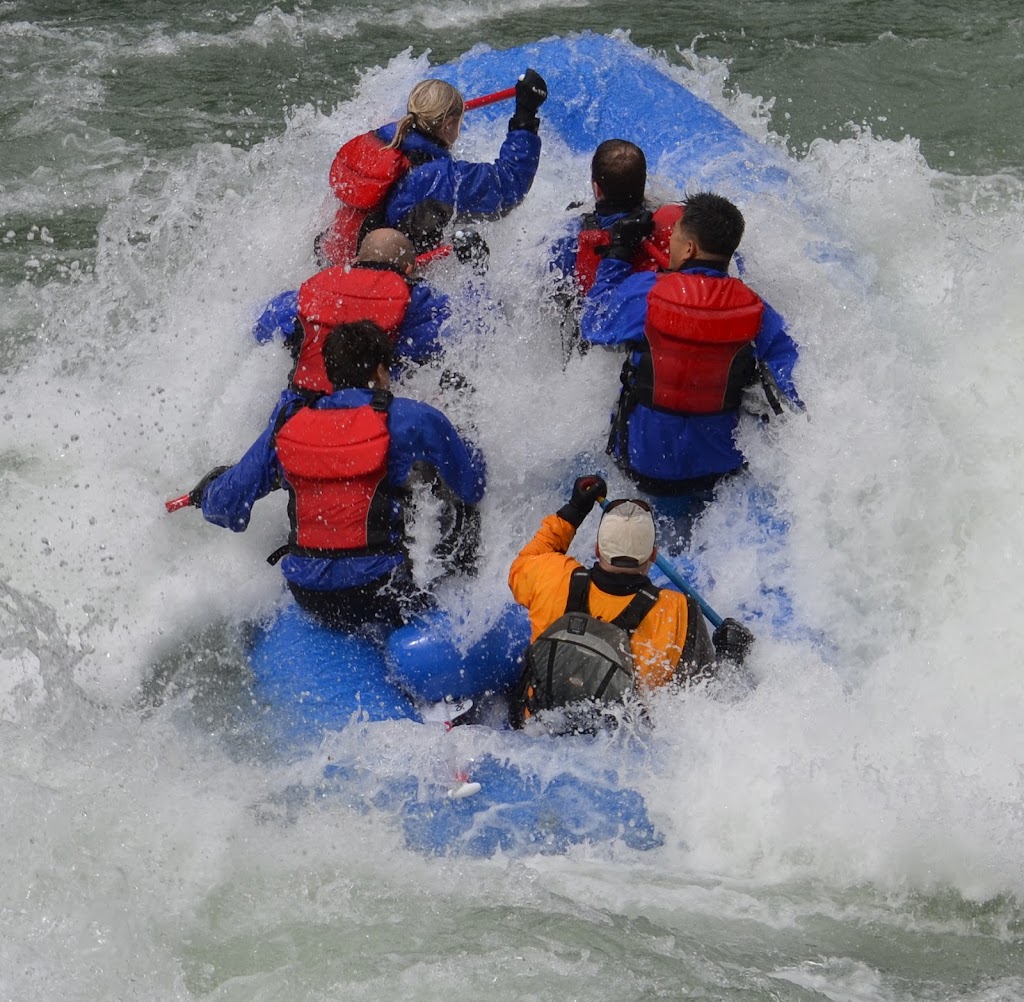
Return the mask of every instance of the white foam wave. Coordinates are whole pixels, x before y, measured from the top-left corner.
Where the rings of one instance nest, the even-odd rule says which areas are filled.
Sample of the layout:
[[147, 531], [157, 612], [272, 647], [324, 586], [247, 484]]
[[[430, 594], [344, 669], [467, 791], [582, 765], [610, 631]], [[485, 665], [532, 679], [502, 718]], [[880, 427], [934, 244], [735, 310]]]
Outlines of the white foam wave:
[[[791, 319], [804, 353], [798, 376], [810, 417], [744, 436], [753, 475], [774, 487], [792, 526], [784, 555], [750, 552], [734, 545], [744, 500], [729, 493], [698, 529], [711, 603], [726, 612], [755, 599], [764, 577], [779, 576], [804, 619], [831, 638], [826, 660], [810, 640], [761, 637], [757, 661], [760, 689], [738, 704], [699, 695], [668, 701], [660, 716], [666, 772], [638, 779], [671, 833], [665, 865], [770, 881], [808, 878], [896, 887], [953, 885], [972, 897], [1024, 891], [1019, 809], [1024, 752], [1017, 723], [1024, 708], [1016, 678], [1024, 644], [1019, 593], [1021, 451], [1015, 441], [1017, 395], [1012, 374], [1019, 357], [1021, 189], [1012, 179], [951, 179], [928, 169], [913, 141], [882, 142], [865, 132], [840, 143], [817, 142], [796, 170], [806, 193], [799, 207], [765, 195], [748, 200], [747, 279]], [[263, 501], [250, 531], [239, 537], [207, 525], [191, 510], [166, 517], [161, 501], [186, 489], [209, 467], [236, 457], [260, 431], [288, 368], [284, 354], [255, 346], [247, 331], [262, 301], [311, 272], [310, 238], [322, 221], [323, 178], [339, 139], [384, 118], [428, 63], [405, 53], [363, 77], [355, 98], [326, 117], [307, 107], [293, 111], [285, 135], [248, 152], [208, 144], [183, 166], [153, 166], [140, 173], [103, 219], [94, 275], [15, 288], [12, 309], [29, 320], [23, 353], [1, 396], [4, 511], [0, 547], [14, 587], [37, 596], [83, 639], [86, 652], [69, 670], [90, 696], [117, 704], [131, 700], [159, 655], [204, 624], [245, 618], [277, 601], [280, 576], [262, 560], [282, 539], [283, 505]], [[536, 309], [544, 284], [544, 246], [566, 203], [586, 194], [587, 163], [550, 140], [527, 206], [483, 230], [491, 248], [490, 311], [453, 344], [452, 354], [478, 387], [466, 412], [489, 456], [493, 489], [485, 505], [487, 544], [481, 589], [486, 606], [501, 602], [507, 565], [540, 516], [559, 504], [568, 486], [567, 463], [587, 450], [600, 457], [618, 363], [596, 352], [562, 370], [556, 319]], [[699, 64], [679, 72], [754, 131], [767, 127], [761, 101], [723, 96], [721, 66]], [[806, 253], [823, 228], [842, 234], [861, 271]], [[494, 156], [502, 127], [468, 124], [459, 152], [469, 158]], [[437, 279], [456, 287], [455, 270]]]

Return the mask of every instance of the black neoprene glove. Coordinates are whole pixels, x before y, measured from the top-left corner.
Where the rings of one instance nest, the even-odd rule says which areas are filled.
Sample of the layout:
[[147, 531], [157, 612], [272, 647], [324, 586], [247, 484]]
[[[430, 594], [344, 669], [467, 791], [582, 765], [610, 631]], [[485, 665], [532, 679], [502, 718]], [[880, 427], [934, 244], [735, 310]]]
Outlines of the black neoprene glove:
[[742, 665], [754, 641], [754, 636], [748, 629], [736, 620], [731, 618], [726, 618], [715, 630], [712, 636], [712, 643], [720, 660], [727, 660], [737, 665]]
[[577, 478], [574, 483], [572, 495], [568, 503], [558, 510], [557, 515], [575, 527], [578, 528], [600, 498], [607, 496], [607, 485], [604, 479], [598, 475], [588, 475]]
[[613, 223], [609, 230], [610, 244], [595, 248], [596, 253], [602, 257], [625, 261], [631, 261], [640, 245], [654, 230], [653, 214], [647, 208], [632, 213]]
[[189, 493], [189, 504], [196, 507], [201, 507], [203, 496], [205, 491], [211, 483], [230, 468], [229, 466], [219, 466], [214, 468], [207, 473], [202, 478]]
[[547, 86], [542, 76], [532, 68], [528, 68], [524, 74], [520, 77], [515, 86], [516, 96], [515, 112], [508, 125], [509, 131], [526, 130], [536, 134], [540, 124], [536, 112], [548, 96]]
[[453, 216], [453, 207], [433, 198], [427, 198], [420, 202], [406, 213], [398, 223], [397, 228], [408, 236], [417, 254], [422, 254], [437, 247], [442, 242], [444, 229]]
[[476, 230], [466, 229], [457, 229], [452, 236], [452, 246], [457, 260], [463, 264], [470, 264], [474, 272], [479, 275], [487, 274], [489, 260], [489, 248], [482, 236]]

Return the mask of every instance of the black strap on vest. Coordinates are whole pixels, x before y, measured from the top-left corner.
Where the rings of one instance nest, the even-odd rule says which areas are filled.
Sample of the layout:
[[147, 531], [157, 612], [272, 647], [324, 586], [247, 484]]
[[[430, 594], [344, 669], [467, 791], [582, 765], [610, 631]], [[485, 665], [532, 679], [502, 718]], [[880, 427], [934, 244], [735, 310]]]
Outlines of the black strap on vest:
[[376, 389], [373, 394], [369, 406], [374, 410], [381, 413], [387, 413], [394, 398], [390, 390], [382, 389]]
[[[611, 621], [611, 625], [617, 626], [632, 635], [659, 599], [661, 590], [647, 581], [618, 616]], [[590, 614], [589, 605], [589, 590], [591, 582], [591, 571], [583, 566], [573, 571], [570, 581], [565, 613], [577, 613]]]

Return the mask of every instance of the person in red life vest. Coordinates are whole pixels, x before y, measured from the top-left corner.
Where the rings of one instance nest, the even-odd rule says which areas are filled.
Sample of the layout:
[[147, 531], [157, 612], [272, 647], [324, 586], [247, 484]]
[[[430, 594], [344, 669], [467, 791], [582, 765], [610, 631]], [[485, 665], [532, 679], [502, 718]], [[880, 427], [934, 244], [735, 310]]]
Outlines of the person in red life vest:
[[[291, 530], [288, 544], [268, 559], [280, 563], [286, 583], [299, 605], [332, 626], [352, 630], [368, 624], [397, 626], [434, 603], [430, 595], [416, 584], [404, 545], [403, 494], [412, 474], [422, 464], [435, 471], [458, 504], [457, 530], [475, 521], [476, 507], [484, 495], [486, 470], [481, 452], [464, 440], [443, 413], [424, 403], [391, 395], [389, 367], [393, 350], [386, 333], [369, 321], [342, 325], [328, 335], [323, 346], [324, 363], [333, 391], [307, 403], [297, 396], [288, 404], [278, 406], [267, 428], [234, 467], [213, 469], [195, 487], [189, 497], [211, 523], [239, 532], [247, 529], [253, 504], [280, 485], [288, 489]], [[468, 555], [463, 551], [452, 554], [451, 570], [458, 569]]]
[[[598, 530], [594, 562], [587, 573], [585, 612], [605, 622], [612, 622], [640, 605], [638, 625], [631, 624], [630, 644], [635, 688], [640, 694], [670, 683], [687, 683], [711, 676], [716, 671], [716, 654], [741, 665], [753, 638], [736, 620], [724, 620], [711, 640], [699, 604], [692, 598], [672, 589], [655, 587], [647, 575], [657, 554], [655, 522], [649, 505], [641, 500], [618, 500], [607, 505]], [[605, 480], [596, 474], [576, 479], [570, 500], [555, 513], [544, 518], [539, 529], [514, 560], [509, 571], [509, 586], [516, 601], [528, 610], [533, 642], [566, 613], [575, 576], [579, 576], [582, 564], [566, 554], [580, 525], [607, 491]], [[510, 707], [513, 723], [529, 715], [529, 678]], [[587, 687], [592, 680], [576, 679], [577, 686]]]
[[337, 153], [330, 173], [331, 186], [340, 203], [331, 227], [317, 238], [317, 255], [325, 265], [351, 262], [363, 234], [380, 226], [396, 227], [410, 237], [418, 254], [440, 245], [448, 221], [502, 216], [521, 203], [532, 185], [539, 163], [541, 144], [537, 112], [548, 95], [545, 80], [534, 70], [528, 69], [516, 84], [516, 103], [505, 140], [494, 163], [477, 163], [453, 159], [451, 149], [460, 134], [464, 109], [463, 95], [447, 82], [433, 78], [419, 82], [409, 94], [406, 114], [399, 121], [353, 139]]
[[[571, 280], [572, 292], [585, 296], [593, 286], [603, 249], [611, 243], [610, 226], [628, 215], [649, 208], [646, 199], [647, 165], [643, 149], [625, 139], [608, 139], [597, 147], [591, 160], [591, 185], [595, 201], [593, 210], [571, 220], [567, 234], [556, 240], [549, 268], [555, 275]], [[671, 230], [682, 211], [679, 205], [666, 205], [654, 213], [655, 225], [650, 237], [639, 246], [631, 262], [634, 271], [655, 271], [667, 263]], [[570, 209], [579, 209], [583, 203], [575, 203]]]
[[726, 272], [743, 235], [744, 220], [739, 208], [720, 195], [704, 192], [688, 196], [671, 234], [668, 270], [659, 272], [633, 272], [632, 255], [654, 225], [648, 213], [626, 216], [611, 227], [611, 241], [599, 266], [594, 287], [583, 305], [581, 336], [589, 344], [624, 348], [629, 352], [621, 374], [622, 389], [613, 415], [608, 450], [619, 466], [648, 495], [660, 497], [659, 510], [678, 518], [681, 531], [704, 508], [721, 478], [741, 468], [745, 460], [735, 441], [742, 390], [761, 381], [777, 414], [781, 412], [780, 395], [799, 405], [792, 374], [799, 352], [780, 315], [743, 282]]
[[331, 392], [322, 357], [322, 345], [327, 333], [341, 324], [371, 319], [391, 337], [398, 363], [420, 364], [438, 356], [442, 352], [443, 329], [452, 316], [448, 297], [414, 274], [417, 258], [408, 237], [393, 229], [379, 229], [367, 234], [354, 265], [329, 267], [306, 280], [297, 292], [280, 294], [268, 305], [253, 331], [258, 340], [269, 340], [277, 329], [285, 333], [285, 345], [291, 350], [296, 363], [290, 379], [291, 389], [316, 393]]

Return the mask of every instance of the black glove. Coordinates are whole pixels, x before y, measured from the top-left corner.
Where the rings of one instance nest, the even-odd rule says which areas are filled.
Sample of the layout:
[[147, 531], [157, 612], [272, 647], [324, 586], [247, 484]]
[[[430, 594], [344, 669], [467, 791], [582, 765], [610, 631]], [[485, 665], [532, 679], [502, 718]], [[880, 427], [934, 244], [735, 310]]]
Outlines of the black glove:
[[432, 486], [432, 493], [444, 503], [439, 522], [440, 539], [433, 549], [434, 556], [441, 560], [445, 575], [460, 574], [476, 577], [482, 537], [482, 521], [479, 506], [460, 502], [450, 489], [438, 480]]
[[530, 67], [518, 80], [515, 88], [516, 94], [515, 112], [509, 123], [509, 131], [524, 130], [536, 133], [539, 127], [539, 120], [535, 114], [547, 97], [547, 85], [542, 76]]
[[476, 388], [462, 372], [446, 367], [439, 376], [439, 389], [444, 392], [450, 392], [454, 394], [464, 394], [471, 395], [476, 392]]
[[654, 229], [653, 215], [647, 208], [632, 213], [613, 223], [609, 230], [610, 240], [609, 245], [597, 247], [595, 251], [599, 256], [624, 261], [631, 261], [643, 240], [652, 234]]
[[570, 501], [557, 512], [558, 516], [578, 528], [600, 498], [607, 496], [607, 485], [604, 479], [598, 475], [587, 475], [576, 479]]
[[489, 248], [483, 238], [477, 231], [468, 229], [457, 229], [452, 236], [452, 246], [457, 260], [463, 264], [470, 264], [475, 274], [482, 275], [486, 274], [489, 262]]
[[190, 505], [197, 507], [201, 507], [204, 492], [211, 483], [230, 468], [229, 466], [219, 466], [214, 468], [207, 473], [202, 478], [190, 492], [188, 496]]
[[407, 235], [412, 243], [417, 254], [421, 254], [433, 249], [442, 243], [444, 229], [451, 219], [454, 207], [434, 198], [428, 198], [418, 203], [403, 216], [396, 228]]
[[712, 643], [720, 660], [727, 660], [737, 665], [742, 665], [754, 641], [754, 636], [748, 629], [736, 620], [731, 618], [726, 618], [715, 630], [712, 637]]

